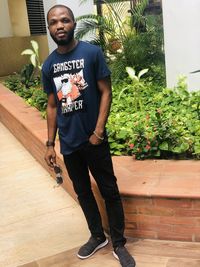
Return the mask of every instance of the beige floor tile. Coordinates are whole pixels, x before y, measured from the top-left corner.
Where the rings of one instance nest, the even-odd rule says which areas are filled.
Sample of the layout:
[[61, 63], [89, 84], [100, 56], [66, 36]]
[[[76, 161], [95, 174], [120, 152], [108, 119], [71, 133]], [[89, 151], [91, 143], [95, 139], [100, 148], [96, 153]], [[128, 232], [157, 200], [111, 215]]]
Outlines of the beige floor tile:
[[0, 145], [1, 149], [0, 154], [0, 212], [1, 216], [0, 223], [0, 267], [12, 267], [39, 259], [79, 246], [87, 239], [89, 235], [85, 221], [79, 206], [66, 192], [62, 187], [53, 187], [56, 185], [55, 181], [9, 132], [1, 123], [0, 125]]

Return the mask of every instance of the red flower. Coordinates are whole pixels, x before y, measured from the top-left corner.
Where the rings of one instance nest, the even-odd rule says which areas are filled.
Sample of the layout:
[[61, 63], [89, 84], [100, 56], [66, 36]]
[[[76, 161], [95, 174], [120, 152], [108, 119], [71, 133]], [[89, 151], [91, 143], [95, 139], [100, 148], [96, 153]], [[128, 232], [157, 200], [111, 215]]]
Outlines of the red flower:
[[129, 146], [131, 150], [132, 148], [133, 150], [134, 145], [132, 142]]
[[146, 145], [145, 148], [146, 149], [148, 150], [152, 147], [150, 145]]

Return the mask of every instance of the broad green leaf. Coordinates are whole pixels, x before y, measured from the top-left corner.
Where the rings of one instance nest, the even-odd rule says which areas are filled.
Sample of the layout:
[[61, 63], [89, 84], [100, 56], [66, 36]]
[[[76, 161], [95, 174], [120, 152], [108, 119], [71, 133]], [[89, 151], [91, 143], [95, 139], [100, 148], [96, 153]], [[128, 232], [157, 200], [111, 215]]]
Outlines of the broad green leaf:
[[200, 154], [200, 145], [196, 145], [195, 147], [194, 145], [194, 154]]
[[180, 147], [181, 148], [181, 152], [184, 152], [188, 150], [189, 148], [189, 144], [187, 143], [182, 143]]
[[31, 44], [36, 54], [37, 52], [38, 54], [38, 51], [39, 47], [37, 42], [33, 40], [31, 40]]
[[139, 80], [144, 74], [148, 72], [148, 69], [144, 69], [140, 71], [138, 75]]
[[114, 155], [119, 156], [122, 154], [120, 151], [116, 151], [115, 150]]
[[134, 80], [136, 83], [139, 82], [139, 78], [136, 76], [135, 76], [131, 79]]
[[175, 153], [179, 153], [183, 152], [181, 148], [179, 147], [175, 147], [170, 150]]
[[34, 54], [33, 50], [29, 49], [24, 50], [21, 54], [22, 55], [30, 55]]
[[117, 137], [121, 139], [125, 139], [127, 135], [127, 130], [122, 130], [124, 129], [120, 130], [117, 136]]
[[130, 78], [133, 79], [135, 76], [135, 70], [134, 69], [130, 67], [126, 67], [126, 70]]
[[189, 148], [189, 144], [185, 143], [181, 143], [180, 145], [173, 147], [171, 151], [175, 153], [181, 153], [186, 152]]
[[31, 54], [30, 60], [34, 67], [36, 67], [36, 55], [34, 53], [32, 56]]
[[117, 144], [115, 143], [110, 143], [111, 150], [112, 149], [113, 149], [117, 147]]
[[164, 150], [166, 150], [166, 152], [169, 148], [169, 146], [167, 142], [166, 141], [164, 142], [159, 145], [159, 149]]

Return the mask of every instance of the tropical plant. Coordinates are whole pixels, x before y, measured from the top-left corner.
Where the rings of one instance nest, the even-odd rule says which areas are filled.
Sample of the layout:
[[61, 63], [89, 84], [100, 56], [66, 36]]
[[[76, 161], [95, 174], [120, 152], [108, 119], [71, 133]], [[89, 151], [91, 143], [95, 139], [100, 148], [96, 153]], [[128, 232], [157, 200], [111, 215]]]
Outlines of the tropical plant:
[[[107, 49], [111, 46], [111, 42], [115, 41], [115, 44], [117, 40], [120, 44], [125, 34], [125, 30], [124, 30], [122, 17], [126, 17], [124, 16], [127, 15], [127, 5], [125, 2], [105, 1], [101, 1], [102, 4], [104, 4], [104, 9], [103, 7], [104, 12], [103, 16], [99, 15], [92, 14], [76, 17], [78, 24], [76, 31], [76, 38], [80, 39], [86, 36], [90, 36], [89, 37], [90, 42], [100, 45], [103, 49], [103, 50]], [[100, 34], [98, 34], [103, 32], [104, 37], [102, 39]], [[85, 0], [82, 0], [81, 3], [85, 2]]]
[[121, 90], [119, 86], [114, 86], [113, 91], [114, 96], [111, 113], [108, 122], [107, 127], [109, 135], [109, 140], [112, 154], [119, 155], [134, 155], [137, 159], [154, 158], [174, 158], [178, 159], [195, 158], [200, 158], [200, 113], [199, 109], [200, 105], [200, 91], [194, 92], [189, 92], [184, 79], [182, 78], [176, 88], [171, 89], [167, 88], [158, 88], [149, 83], [145, 83], [145, 91], [141, 91], [143, 102], [143, 106], [142, 110], [134, 111], [132, 103], [132, 92], [130, 89], [126, 91], [126, 94], [122, 94], [119, 100], [118, 96]]
[[21, 87], [23, 87], [23, 85], [21, 81], [20, 75], [16, 73], [15, 73], [12, 75], [8, 76], [4, 82], [5, 86], [11, 90], [11, 91], [15, 92], [19, 90], [20, 90]]
[[39, 47], [36, 41], [31, 41], [31, 44], [33, 49], [27, 49], [22, 52], [21, 55], [29, 55], [31, 63], [23, 66], [21, 72], [10, 76], [5, 80], [5, 85], [10, 89], [20, 96], [26, 100], [28, 104], [34, 106], [42, 112], [43, 116], [45, 116], [45, 112], [47, 103], [47, 97], [45, 93], [41, 89], [41, 68], [42, 66], [39, 59]]
[[34, 74], [34, 66], [31, 64], [25, 64], [22, 68], [20, 74], [22, 84], [24, 84], [26, 88], [29, 88], [32, 82], [33, 82], [34, 76], [33, 78]]
[[31, 63], [34, 67], [36, 71], [41, 71], [42, 65], [40, 61], [39, 54], [39, 46], [37, 42], [33, 40], [31, 40], [30, 43], [31, 43], [32, 49], [27, 49], [22, 52], [21, 55], [29, 55], [30, 57], [30, 61]]
[[21, 55], [26, 55], [30, 56], [30, 63], [24, 65], [20, 73], [21, 81], [25, 86], [27, 88], [28, 88], [33, 85], [38, 85], [39, 82], [41, 78], [41, 72], [42, 64], [40, 63], [39, 52], [39, 47], [37, 42], [33, 40], [29, 41], [31, 42], [32, 49], [26, 49], [23, 51], [22, 51]]
[[[130, 76], [123, 85], [119, 84], [113, 86], [113, 102], [110, 115], [107, 124], [107, 128], [112, 155], [132, 155], [138, 159], [153, 158], [161, 158], [168, 159], [172, 158], [179, 159], [192, 159], [190, 158], [200, 159], [200, 91], [192, 92], [188, 92], [185, 79], [181, 78], [177, 86], [172, 89], [159, 87], [141, 78], [145, 71], [136, 76], [132, 68], [127, 68]], [[16, 74], [5, 81], [6, 86], [10, 88], [22, 97], [26, 99], [27, 103], [34, 106], [40, 110], [45, 117], [45, 112], [47, 100], [46, 94], [40, 88], [31, 87], [28, 89], [21, 83], [20, 76]], [[142, 101], [142, 108], [134, 109], [133, 102], [133, 88], [138, 81], [143, 84], [139, 94]], [[127, 88], [122, 93], [122, 88]]]
[[126, 70], [132, 82], [125, 87], [120, 91], [118, 99], [120, 100], [122, 94], [126, 91], [130, 89], [132, 90], [133, 94], [132, 93], [133, 106], [133, 110], [136, 111], [141, 110], [143, 109], [142, 90], [146, 89], [144, 84], [141, 80], [141, 78], [144, 74], [148, 72], [148, 69], [144, 69], [139, 72], [137, 76], [134, 69], [130, 67], [126, 67]]
[[[165, 69], [164, 62], [163, 39], [162, 15], [152, 15], [146, 14], [146, 8], [148, 4], [148, 0], [138, 0], [131, 10], [126, 1], [118, 1], [120, 2], [104, 0], [105, 1], [101, 1], [103, 8], [103, 16], [95, 15], [87, 15], [79, 17], [77, 19], [79, 23], [76, 34], [76, 38], [81, 38], [90, 33], [91, 42], [102, 46], [102, 47], [109, 59], [109, 64], [112, 71], [113, 82], [118, 83], [126, 77], [126, 73], [125, 70], [126, 66], [134, 66], [134, 68], [137, 72], [148, 66], [149, 71], [148, 76], [156, 82], [162, 85], [165, 85]], [[99, 32], [104, 31], [104, 38], [99, 38]], [[87, 0], [83, 0], [80, 2], [84, 2]]]
[[137, 33], [133, 30], [129, 32], [123, 40], [123, 50], [119, 53], [115, 54], [115, 59], [111, 63], [111, 68], [113, 76], [113, 80], [117, 82], [117, 83], [125, 77], [125, 70], [126, 66], [134, 66], [134, 68], [137, 72], [147, 67], [148, 65], [148, 76], [156, 82], [162, 85], [165, 85], [165, 69], [163, 43], [163, 31], [162, 27], [161, 18], [159, 15], [153, 16], [149, 15], [146, 19], [146, 31]]
[[135, 5], [134, 4], [130, 10], [131, 16], [131, 27], [135, 29], [136, 31], [136, 33], [146, 32], [148, 27], [147, 18], [146, 14], [145, 16], [145, 11], [149, 1], [147, 0], [143, 0], [145, 1], [137, 1]]
[[39, 86], [35, 86], [35, 84], [27, 88], [21, 81], [21, 78], [19, 74], [9, 76], [5, 81], [4, 84], [11, 90], [24, 99], [25, 99], [28, 104], [35, 107], [40, 111], [41, 111], [43, 117], [47, 116], [46, 115], [47, 100], [47, 96], [45, 92], [41, 89], [41, 85]]

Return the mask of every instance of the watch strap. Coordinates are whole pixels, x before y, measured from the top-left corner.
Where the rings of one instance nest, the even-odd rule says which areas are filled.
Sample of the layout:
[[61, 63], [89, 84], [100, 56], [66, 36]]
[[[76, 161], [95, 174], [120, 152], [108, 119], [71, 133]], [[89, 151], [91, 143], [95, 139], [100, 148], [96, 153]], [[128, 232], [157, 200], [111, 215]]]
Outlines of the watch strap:
[[48, 147], [52, 147], [50, 146], [54, 147], [55, 146], [55, 142], [53, 141], [48, 141], [50, 140], [46, 141], [46, 146]]

